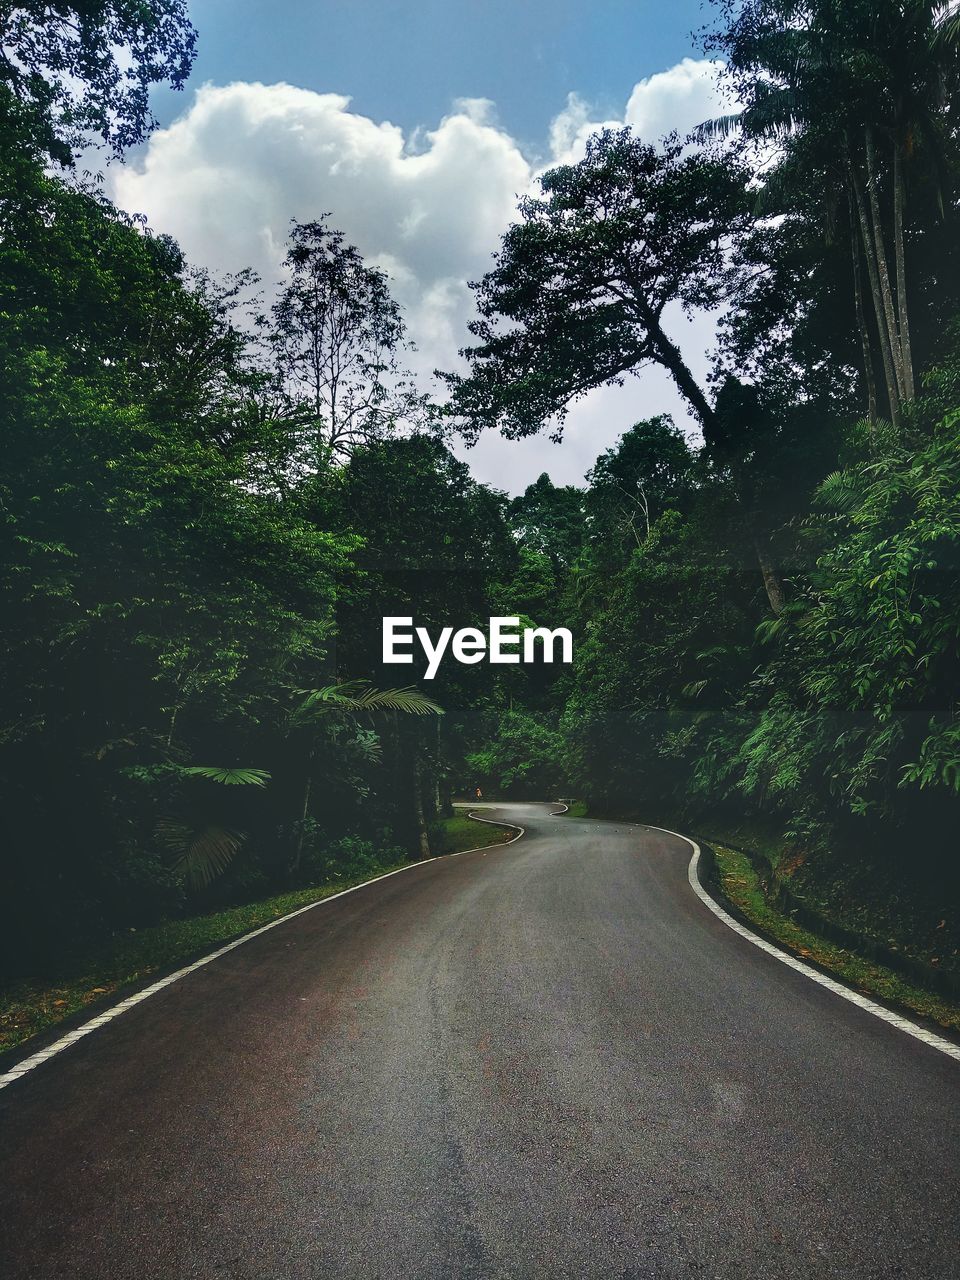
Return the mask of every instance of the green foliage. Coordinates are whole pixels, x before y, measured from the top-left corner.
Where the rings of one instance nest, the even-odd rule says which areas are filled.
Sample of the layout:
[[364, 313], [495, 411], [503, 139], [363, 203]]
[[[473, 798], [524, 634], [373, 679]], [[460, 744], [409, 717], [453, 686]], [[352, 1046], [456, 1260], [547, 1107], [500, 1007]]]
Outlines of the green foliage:
[[450, 413], [468, 440], [490, 426], [515, 439], [537, 432], [550, 422], [554, 439], [559, 439], [568, 405], [597, 386], [622, 383], [623, 376], [653, 362], [665, 368], [702, 422], [710, 418], [708, 401], [661, 324], [665, 304], [679, 300], [687, 309], [720, 307], [727, 294], [724, 242], [737, 236], [747, 223], [746, 174], [732, 158], [688, 152], [673, 139], [658, 148], [637, 140], [629, 129], [602, 131], [589, 139], [583, 161], [552, 169], [540, 179], [542, 194], [520, 200], [521, 219], [506, 232], [496, 265], [476, 287], [480, 318], [470, 326], [478, 344], [461, 353], [472, 363], [469, 376], [446, 375], [452, 394]]
[[537, 718], [519, 709], [507, 709], [500, 717], [495, 737], [486, 748], [468, 755], [467, 764], [476, 778], [498, 793], [531, 798], [548, 798], [563, 789], [563, 765], [564, 746], [560, 734]]
[[439, 856], [470, 850], [496, 846], [507, 842], [516, 835], [516, 830], [479, 822], [459, 812], [452, 817], [443, 819], [436, 824], [436, 840], [431, 843]]
[[767, 935], [792, 952], [834, 974], [858, 990], [869, 992], [891, 1005], [933, 1020], [953, 1030], [960, 1029], [960, 1007], [906, 980], [900, 973], [833, 943], [802, 927], [787, 914], [770, 905], [757, 873], [744, 853], [714, 844], [719, 882], [723, 893], [745, 917]]
[[[758, 212], [779, 215], [775, 226], [761, 225], [746, 244], [743, 303], [731, 315], [730, 369], [756, 371], [771, 367], [803, 397], [819, 385], [840, 399], [838, 358], [858, 373], [859, 390], [873, 418], [880, 403], [895, 423], [915, 398], [917, 369], [926, 369], [938, 353], [943, 328], [960, 306], [956, 260], [956, 127], [950, 107], [960, 87], [956, 26], [947, 0], [870, 3], [859, 0], [816, 0], [799, 6], [791, 0], [752, 0], [742, 5], [721, 4], [722, 24], [712, 43], [743, 106], [739, 116], [703, 126], [699, 134], [741, 132], [742, 141], [777, 142], [777, 156], [758, 178]], [[923, 307], [912, 305], [922, 289]]]
[[318, 222], [293, 223], [285, 265], [290, 277], [273, 308], [270, 341], [274, 375], [267, 384], [266, 408], [286, 442], [288, 454], [283, 472], [275, 476], [284, 488], [297, 472], [308, 475], [324, 468], [331, 458], [345, 459], [357, 447], [388, 436], [401, 420], [409, 423], [426, 414], [425, 405], [397, 364], [404, 341], [404, 325], [401, 310], [391, 296], [386, 274], [365, 264], [357, 248], [346, 243], [343, 234]]
[[939, 786], [960, 791], [957, 762], [958, 720], [956, 677], [960, 625], [960, 413], [941, 422], [932, 439], [892, 450], [885, 458], [847, 469], [844, 499], [836, 511], [837, 481], [820, 489], [821, 523], [815, 530], [820, 537], [834, 533], [837, 542], [823, 549], [811, 578], [816, 601], [800, 621], [799, 657], [804, 669], [801, 687], [817, 708], [818, 720], [839, 715], [847, 727], [836, 744], [841, 765], [835, 780], [857, 810], [888, 802], [892, 787]]
[[130, 929], [118, 934], [101, 937], [81, 950], [46, 952], [39, 979], [18, 982], [0, 993], [0, 1051], [13, 1048], [34, 1034], [117, 991], [188, 962], [215, 947], [371, 877], [402, 867], [406, 861], [403, 851], [390, 847], [374, 855], [370, 846], [339, 845], [328, 862], [334, 870], [330, 881], [201, 915], [172, 920], [140, 930]]
[[517, 498], [510, 505], [509, 520], [516, 539], [524, 550], [547, 558], [558, 575], [573, 565], [582, 549], [586, 533], [586, 522], [582, 491], [572, 486], [556, 487], [545, 472]]
[[[323, 704], [338, 712], [308, 734], [292, 735], [291, 690], [329, 688], [335, 596], [358, 580], [354, 558], [361, 543], [344, 521], [323, 521], [318, 512], [341, 479], [333, 470], [297, 485], [298, 454], [279, 452], [272, 422], [252, 420], [248, 409], [261, 377], [258, 345], [233, 321], [246, 285], [243, 278], [220, 285], [188, 269], [177, 247], [130, 224], [101, 197], [51, 178], [14, 135], [17, 119], [0, 120], [0, 161], [9, 180], [0, 199], [0, 347], [9, 392], [0, 411], [6, 458], [0, 487], [2, 620], [0, 750], [5, 847], [43, 849], [36, 860], [7, 859], [2, 872], [5, 892], [25, 905], [4, 942], [19, 964], [68, 935], [181, 910], [188, 894], [237, 894], [245, 883], [275, 883], [289, 876], [289, 843], [302, 816], [304, 775], [326, 779], [312, 803], [323, 806], [331, 832], [358, 822], [358, 804], [385, 769], [377, 735], [348, 721], [356, 713], [433, 713], [438, 707], [412, 690], [384, 690], [340, 679]], [[290, 479], [282, 494], [260, 484], [266, 454]], [[216, 768], [190, 763], [220, 757]]]
[[319, 826], [315, 825], [307, 833], [308, 837], [303, 869], [304, 875], [314, 884], [339, 884], [354, 883], [381, 873], [386, 868], [403, 864], [405, 857], [404, 849], [354, 835], [343, 836], [333, 841], [326, 841]]
[[615, 448], [609, 449], [598, 458], [589, 476], [586, 507], [592, 546], [603, 545], [605, 554], [615, 553], [618, 547], [623, 563], [651, 536], [653, 526], [667, 510], [681, 508], [690, 491], [694, 461], [684, 436], [667, 416], [639, 422], [625, 432]]
[[35, 134], [52, 157], [66, 164], [91, 133], [110, 145], [117, 153], [142, 141], [155, 122], [149, 109], [150, 86], [168, 80], [175, 90], [183, 87], [194, 59], [196, 35], [188, 19], [184, 0], [101, 0], [90, 2], [49, 4], [41, 0], [19, 0], [0, 8], [0, 39], [4, 56], [0, 60], [0, 91], [21, 102]]
[[224, 768], [212, 766], [183, 766], [181, 772], [186, 776], [194, 776], [204, 778], [227, 786], [250, 785], [262, 787], [267, 785], [271, 775], [266, 771], [254, 768]]
[[174, 869], [183, 875], [192, 889], [204, 889], [223, 873], [233, 860], [246, 838], [244, 834], [209, 825], [198, 828], [170, 819], [159, 819], [156, 830], [158, 843], [170, 853]]
[[291, 724], [295, 726], [313, 722], [320, 716], [333, 710], [344, 710], [359, 714], [373, 714], [391, 712], [420, 716], [433, 714], [442, 715], [443, 709], [413, 687], [380, 690], [372, 687], [368, 681], [354, 680], [306, 692], [291, 714]]

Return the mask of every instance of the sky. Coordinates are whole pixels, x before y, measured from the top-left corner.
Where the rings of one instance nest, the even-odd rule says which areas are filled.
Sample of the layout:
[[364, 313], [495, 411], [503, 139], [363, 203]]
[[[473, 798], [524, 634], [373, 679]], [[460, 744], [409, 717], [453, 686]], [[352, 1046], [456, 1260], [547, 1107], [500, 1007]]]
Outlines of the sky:
[[[288, 223], [328, 215], [371, 264], [386, 270], [418, 350], [407, 361], [428, 391], [434, 368], [456, 369], [474, 307], [467, 281], [483, 274], [523, 194], [549, 164], [578, 160], [588, 133], [601, 125], [628, 123], [649, 142], [676, 128], [682, 133], [727, 106], [695, 34], [711, 16], [697, 0], [651, 3], [647, 0], [403, 0], [195, 0], [190, 12], [200, 38], [197, 62], [184, 92], [155, 92], [153, 105], [161, 125], [145, 146], [107, 174], [111, 192], [122, 208], [146, 215], [152, 229], [175, 236], [192, 262], [224, 273], [252, 266], [269, 286], [278, 281]], [[543, 436], [516, 442], [487, 433], [473, 450], [460, 450], [478, 479], [517, 493], [546, 470], [557, 483], [579, 483], [598, 455], [638, 418], [667, 411], [693, 432], [683, 404], [662, 370], [646, 370], [623, 388], [601, 388], [572, 409], [560, 445]], [[695, 372], [705, 376], [715, 320], [674, 314], [666, 319]]]

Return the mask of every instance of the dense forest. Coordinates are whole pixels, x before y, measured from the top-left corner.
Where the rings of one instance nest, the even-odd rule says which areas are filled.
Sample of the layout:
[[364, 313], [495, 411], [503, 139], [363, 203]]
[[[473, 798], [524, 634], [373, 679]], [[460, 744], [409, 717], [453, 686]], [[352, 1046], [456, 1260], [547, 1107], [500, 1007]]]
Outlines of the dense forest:
[[[98, 4], [5, 5], [0, 12], [0, 358], [2, 362], [0, 814], [7, 964], [34, 966], [68, 937], [126, 928], [425, 855], [452, 795], [482, 785], [486, 795], [584, 798], [595, 811], [676, 820], [758, 820], [796, 845], [816, 873], [818, 855], [856, 869], [876, 859], [895, 880], [957, 883], [951, 847], [960, 812], [960, 246], [960, 14], [936, 0], [722, 0], [704, 36], [741, 108], [685, 137], [645, 142], [625, 128], [594, 135], [581, 161], [549, 170], [526, 198], [482, 281], [464, 367], [430, 397], [405, 372], [405, 323], [386, 278], [325, 218], [292, 225], [282, 279], [216, 278], [106, 198], [84, 170], [94, 142], [119, 155], [150, 132], [149, 85], [187, 80], [195, 39], [181, 0], [104, 0]], [[561, 436], [567, 406], [593, 388], [627, 379], [651, 364], [670, 373], [697, 426], [657, 417], [631, 425], [576, 489], [541, 478], [517, 498], [477, 483], [450, 447], [488, 431]], [[499, 668], [444, 663], [436, 680], [405, 689], [381, 659], [381, 617], [409, 614], [426, 627], [482, 625], [497, 614], [575, 632], [574, 664]], [[700, 386], [663, 320], [674, 305], [723, 315], [711, 378]]]

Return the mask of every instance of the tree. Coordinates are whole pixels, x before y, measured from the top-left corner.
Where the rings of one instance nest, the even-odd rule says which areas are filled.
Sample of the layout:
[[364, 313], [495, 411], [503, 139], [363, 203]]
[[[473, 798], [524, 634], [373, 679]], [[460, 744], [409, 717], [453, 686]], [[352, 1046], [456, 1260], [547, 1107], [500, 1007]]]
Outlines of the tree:
[[949, 831], [956, 823], [956, 797], [960, 791], [960, 709], [956, 696], [960, 623], [960, 472], [957, 416], [953, 412], [927, 436], [904, 444], [891, 432], [880, 457], [860, 458], [862, 441], [851, 440], [853, 461], [828, 477], [817, 491], [805, 535], [814, 553], [806, 587], [784, 618], [759, 629], [768, 647], [761, 673], [746, 693], [747, 727], [736, 739], [719, 727], [729, 774], [738, 790], [761, 808], [783, 807], [794, 826], [875, 814], [881, 826], [910, 820], [915, 836], [942, 820]]
[[0, 87], [21, 104], [24, 116], [47, 153], [60, 164], [71, 165], [78, 149], [97, 136], [117, 154], [143, 140], [155, 124], [148, 100], [151, 85], [167, 80], [177, 90], [185, 84], [195, 56], [196, 34], [188, 19], [185, 0], [25, 0], [7, 1], [0, 5]]
[[[378, 685], [397, 673], [381, 664], [381, 617], [413, 614], [427, 628], [474, 625], [490, 616], [489, 582], [505, 576], [517, 555], [504, 518], [505, 498], [474, 481], [467, 465], [432, 435], [417, 434], [359, 448], [346, 465], [325, 477], [308, 494], [315, 504], [308, 509], [319, 527], [349, 530], [363, 541], [355, 557], [356, 574], [341, 584], [338, 614], [340, 642], [345, 655], [343, 673], [371, 679]], [[433, 686], [445, 706], [451, 701], [451, 689], [480, 676], [480, 668], [444, 663]]]
[[533, 434], [552, 422], [554, 439], [559, 439], [568, 405], [594, 387], [614, 383], [652, 363], [665, 367], [706, 431], [713, 422], [713, 408], [663, 325], [665, 307], [675, 302], [689, 309], [719, 307], [727, 291], [726, 251], [730, 241], [749, 225], [745, 172], [729, 158], [687, 153], [676, 141], [660, 149], [643, 143], [625, 130], [604, 130], [589, 139], [584, 160], [550, 170], [541, 180], [542, 197], [525, 197], [520, 204], [521, 220], [506, 232], [494, 269], [474, 286], [481, 318], [469, 326], [480, 343], [461, 352], [472, 365], [469, 375], [445, 374], [451, 392], [450, 415], [468, 440], [492, 426], [513, 439]]
[[[615, 812], [655, 811], [690, 804], [690, 775], [700, 756], [703, 737], [713, 723], [728, 724], [739, 686], [749, 680], [757, 661], [751, 651], [751, 634], [757, 618], [757, 589], [741, 568], [747, 549], [737, 537], [739, 522], [728, 489], [700, 467], [696, 485], [691, 484], [681, 510], [667, 508], [653, 519], [650, 534], [628, 545], [614, 522], [600, 527], [591, 541], [571, 599], [577, 638], [574, 669], [561, 724], [567, 744], [568, 768], [579, 793]], [[607, 484], [601, 479], [595, 506], [601, 505]], [[587, 494], [588, 507], [595, 510], [592, 489]]]
[[511, 503], [509, 514], [510, 523], [522, 547], [548, 557], [558, 577], [574, 563], [582, 548], [585, 536], [585, 522], [582, 492], [573, 486], [555, 486], [547, 473], [543, 474]]
[[618, 545], [624, 558], [650, 538], [653, 525], [668, 508], [680, 509], [689, 493], [692, 479], [693, 458], [688, 443], [669, 417], [662, 416], [637, 423], [624, 434], [615, 447], [600, 455], [587, 478], [589, 486], [586, 499], [592, 541], [605, 543], [608, 554]]
[[[727, 24], [713, 43], [725, 59], [744, 108], [740, 113], [703, 124], [697, 134], [703, 138], [740, 129], [747, 138], [776, 140], [784, 158], [764, 179], [765, 193], [789, 191], [801, 200], [813, 193], [829, 238], [844, 232], [835, 207], [844, 202], [849, 210], [855, 303], [871, 417], [876, 416], [871, 337], [867, 331], [864, 276], [868, 285], [891, 418], [899, 423], [902, 406], [915, 398], [915, 359], [910, 320], [907, 251], [909, 170], [919, 170], [934, 185], [942, 212], [948, 105], [960, 77], [960, 29], [948, 0], [906, 0], [902, 3], [871, 0], [750, 0], [734, 13], [732, 4], [723, 5]], [[891, 270], [886, 238], [892, 234], [894, 266]]]
[[505, 710], [498, 723], [496, 735], [482, 748], [469, 756], [468, 763], [474, 777], [508, 795], [540, 799], [561, 793], [565, 784], [562, 737], [554, 727], [545, 723], [542, 715], [534, 715], [518, 708]]
[[[289, 723], [291, 731], [314, 728], [332, 714], [346, 715], [352, 718], [388, 714], [418, 716], [443, 714], [443, 710], [434, 702], [412, 687], [376, 690], [367, 681], [355, 681], [331, 685], [305, 692], [291, 714]], [[423, 857], [429, 858], [431, 854], [423, 802], [419, 767], [415, 767], [413, 805], [417, 822], [420, 849]], [[308, 752], [301, 821], [292, 869], [296, 872], [303, 849], [303, 825], [309, 816], [313, 781], [312, 752]]]
[[4, 889], [25, 902], [22, 933], [41, 938], [68, 928], [77, 903], [81, 921], [162, 911], [177, 902], [177, 880], [153, 839], [158, 816], [180, 812], [177, 768], [196, 760], [259, 760], [281, 687], [314, 683], [333, 627], [335, 580], [343, 575], [356, 540], [312, 527], [299, 512], [250, 490], [246, 461], [230, 430], [245, 358], [242, 339], [170, 241], [150, 236], [100, 198], [46, 175], [38, 155], [18, 153], [5, 132], [0, 139], [0, 165], [15, 178], [0, 195], [0, 359], [6, 376], [0, 419], [4, 442], [0, 568], [2, 610], [0, 751], [5, 849]]
[[[517, 549], [506, 521], [507, 498], [474, 481], [467, 466], [433, 435], [415, 434], [359, 448], [344, 466], [327, 473], [310, 487], [308, 511], [319, 527], [347, 530], [363, 541], [354, 558], [355, 572], [342, 578], [339, 595], [336, 658], [343, 677], [370, 679], [377, 687], [392, 682], [398, 669], [382, 665], [381, 630], [383, 616], [412, 616], [433, 634], [440, 627], [482, 626], [491, 615], [503, 614], [495, 586], [509, 576], [517, 561]], [[378, 802], [390, 822], [408, 829], [409, 796], [421, 794], [413, 774], [420, 767], [425, 796], [442, 791], [451, 774], [459, 774], [467, 745], [487, 731], [494, 678], [488, 664], [470, 666], [446, 661], [429, 688], [447, 714], [426, 729], [419, 723], [388, 724], [385, 739], [385, 775], [381, 780]]]
[[398, 367], [398, 355], [405, 339], [401, 310], [391, 296], [386, 274], [365, 264], [357, 248], [346, 243], [342, 234], [318, 222], [293, 225], [285, 263], [290, 277], [273, 308], [273, 343], [278, 379], [279, 417], [296, 444], [295, 451], [301, 472], [314, 471], [328, 459], [345, 459], [356, 446], [382, 438], [403, 418], [415, 417], [424, 406]]
[[[688, 308], [715, 308], [725, 301], [735, 280], [728, 264], [731, 247], [751, 227], [745, 172], [728, 157], [687, 153], [674, 141], [659, 150], [635, 139], [629, 129], [594, 134], [582, 162], [553, 169], [540, 180], [544, 196], [521, 201], [522, 221], [507, 230], [495, 268], [476, 286], [481, 317], [470, 328], [483, 344], [463, 351], [472, 366], [469, 376], [445, 375], [452, 392], [449, 412], [469, 440], [491, 425], [510, 438], [533, 434], [553, 419], [558, 440], [568, 404], [594, 387], [612, 383], [652, 362], [667, 369], [699, 420], [708, 443], [724, 429], [717, 412], [663, 327], [663, 310], [674, 301]], [[768, 549], [745, 504], [771, 609], [779, 613], [784, 594]]]

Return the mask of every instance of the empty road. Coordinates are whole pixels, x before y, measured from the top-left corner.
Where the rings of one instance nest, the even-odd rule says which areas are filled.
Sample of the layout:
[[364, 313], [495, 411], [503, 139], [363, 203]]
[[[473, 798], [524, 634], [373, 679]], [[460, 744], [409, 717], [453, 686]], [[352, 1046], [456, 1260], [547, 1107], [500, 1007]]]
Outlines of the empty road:
[[703, 906], [686, 882], [690, 848], [675, 837], [622, 825], [552, 816], [548, 805], [508, 805], [489, 814], [525, 825], [526, 837], [508, 846], [424, 864], [305, 913], [191, 974], [0, 1091], [0, 1272], [6, 1280], [216, 1280], [514, 1277], [638, 1280], [648, 1277], [943, 1279], [960, 1276], [960, 1065], [831, 994], [739, 938]]

